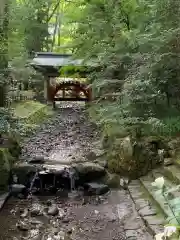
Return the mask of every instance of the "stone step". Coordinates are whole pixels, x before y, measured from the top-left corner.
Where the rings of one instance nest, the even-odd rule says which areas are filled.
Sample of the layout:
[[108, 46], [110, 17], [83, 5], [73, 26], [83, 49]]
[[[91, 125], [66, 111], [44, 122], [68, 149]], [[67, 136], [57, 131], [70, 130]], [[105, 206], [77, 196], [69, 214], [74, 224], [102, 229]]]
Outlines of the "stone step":
[[[155, 179], [152, 171], [151, 176], [150, 177], [150, 173], [148, 176], [142, 177], [141, 176], [140, 181], [142, 185], [149, 193], [150, 194], [157, 205], [161, 210], [164, 214], [166, 218], [170, 217], [174, 217], [173, 216], [171, 209], [168, 204], [164, 196], [162, 195], [161, 190], [157, 190], [157, 192], [152, 185], [152, 181], [153, 183]], [[165, 180], [165, 184], [167, 187], [167, 184]], [[163, 176], [162, 174], [161, 176]], [[159, 175], [158, 177], [160, 177]]]
[[154, 178], [154, 180], [160, 177], [163, 177], [165, 181], [166, 186], [169, 188], [173, 188], [177, 185], [172, 181], [168, 179], [170, 178], [167, 178], [164, 174], [164, 170], [161, 168], [159, 168], [154, 170], [153, 169], [152, 174]]
[[165, 176], [171, 181], [175, 184], [178, 184], [176, 185], [180, 184], [180, 168], [176, 165], [170, 165], [172, 166], [163, 167], [163, 175]]
[[130, 194], [134, 202], [135, 206], [135, 207], [145, 224], [150, 234], [154, 236], [155, 235], [163, 231], [165, 222], [165, 218], [163, 214], [159, 213], [158, 209], [156, 208], [154, 203], [153, 200], [149, 194], [142, 186], [140, 180], [135, 180], [131, 182], [128, 187]]
[[[166, 223], [174, 224], [178, 224], [179, 226], [180, 219], [177, 213], [180, 211], [180, 188], [178, 179], [179, 177], [179, 169], [175, 166], [171, 166], [162, 168], [160, 168], [152, 171], [148, 176], [144, 177], [141, 178], [140, 181], [142, 185], [148, 192], [152, 198], [154, 203], [161, 209], [164, 214], [166, 218]], [[163, 177], [165, 181], [165, 188], [166, 188], [164, 196], [163, 195], [161, 190], [157, 190], [152, 186], [152, 182], [157, 178], [160, 178], [158, 177]], [[163, 169], [166, 168], [166, 170]]]
[[174, 162], [174, 166], [175, 165], [180, 168], [180, 160], [175, 160]]

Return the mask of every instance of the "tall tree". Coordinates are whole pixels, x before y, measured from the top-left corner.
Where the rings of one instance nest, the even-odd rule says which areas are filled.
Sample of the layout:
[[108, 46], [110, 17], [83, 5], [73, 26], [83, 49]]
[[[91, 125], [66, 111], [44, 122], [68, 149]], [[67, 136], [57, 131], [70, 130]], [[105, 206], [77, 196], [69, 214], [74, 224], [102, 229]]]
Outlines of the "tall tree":
[[6, 83], [8, 75], [8, 32], [9, 14], [9, 0], [1, 0], [0, 5], [0, 107], [4, 107], [5, 106], [6, 98]]

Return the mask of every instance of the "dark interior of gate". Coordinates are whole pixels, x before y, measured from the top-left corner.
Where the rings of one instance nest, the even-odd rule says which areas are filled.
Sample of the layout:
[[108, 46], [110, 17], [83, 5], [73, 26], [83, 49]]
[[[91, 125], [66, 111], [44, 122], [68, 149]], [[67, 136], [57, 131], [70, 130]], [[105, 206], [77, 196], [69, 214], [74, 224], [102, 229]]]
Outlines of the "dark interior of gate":
[[[47, 53], [36, 53], [35, 57], [32, 61], [31, 64], [35, 69], [43, 74], [46, 82], [47, 100], [53, 102], [54, 105], [56, 101], [83, 101], [88, 102], [92, 100], [92, 93], [91, 88], [87, 80], [82, 82], [81, 79], [82, 77], [86, 78], [88, 74], [95, 65], [87, 63], [85, 67], [82, 60], [74, 60], [71, 55], [67, 54]], [[61, 69], [71, 66], [65, 70], [64, 81], [61, 75]], [[81, 77], [74, 79], [72, 78], [73, 72], [77, 74]], [[61, 77], [60, 81], [56, 80]]]
[[90, 89], [87, 84], [84, 84], [80, 82], [76, 81], [67, 81], [69, 82], [65, 82], [57, 83], [54, 91], [54, 95], [52, 96], [53, 100], [58, 101], [68, 101], [66, 100], [73, 101], [90, 101], [91, 99], [91, 94]]

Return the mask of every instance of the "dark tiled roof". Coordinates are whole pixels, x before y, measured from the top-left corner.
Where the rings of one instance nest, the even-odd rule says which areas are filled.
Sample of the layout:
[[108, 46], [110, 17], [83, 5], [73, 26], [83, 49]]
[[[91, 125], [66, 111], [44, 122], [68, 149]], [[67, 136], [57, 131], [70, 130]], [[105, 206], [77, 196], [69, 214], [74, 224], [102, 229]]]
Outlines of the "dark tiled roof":
[[33, 66], [37, 66], [46, 67], [50, 66], [54, 67], [69, 66], [73, 66], [71, 65], [78, 66], [94, 66], [97, 64], [93, 63], [87, 63], [83, 64], [83, 60], [75, 59], [73, 59], [73, 56], [69, 54], [61, 54], [49, 52], [39, 52], [38, 54], [37, 52], [34, 58], [31, 62], [30, 64]]

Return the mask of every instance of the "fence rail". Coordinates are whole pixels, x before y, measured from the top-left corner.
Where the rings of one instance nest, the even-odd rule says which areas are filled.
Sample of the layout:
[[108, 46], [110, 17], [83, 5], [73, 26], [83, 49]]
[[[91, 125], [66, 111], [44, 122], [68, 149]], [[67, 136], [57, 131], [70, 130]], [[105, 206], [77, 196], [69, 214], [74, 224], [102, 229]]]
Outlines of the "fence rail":
[[15, 102], [24, 101], [33, 100], [35, 98], [35, 94], [34, 92], [30, 90], [31, 91], [12, 91], [14, 90], [10, 91], [9, 90], [6, 101], [7, 105], [7, 106], [11, 106], [11, 104]]

